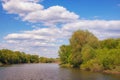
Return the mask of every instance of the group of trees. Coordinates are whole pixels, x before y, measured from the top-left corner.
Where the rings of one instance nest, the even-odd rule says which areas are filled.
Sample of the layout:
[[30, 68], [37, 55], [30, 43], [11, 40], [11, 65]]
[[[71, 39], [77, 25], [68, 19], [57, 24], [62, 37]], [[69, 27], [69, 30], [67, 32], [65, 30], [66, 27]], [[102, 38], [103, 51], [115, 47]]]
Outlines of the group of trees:
[[82, 69], [94, 71], [112, 70], [120, 71], [120, 59], [119, 61], [120, 57], [120, 38], [116, 39], [110, 39], [102, 40], [98, 40], [93, 34], [88, 31], [85, 31], [79, 30], [75, 32], [74, 32], [71, 38], [70, 39], [70, 44], [68, 45], [62, 45], [59, 50], [59, 54], [61, 62], [62, 67], [63, 66], [65, 65], [73, 67], [80, 67], [80, 69]]
[[14, 64], [27, 63], [40, 63], [38, 62], [43, 63], [51, 63], [56, 62], [57, 59], [52, 58], [40, 57], [37, 55], [26, 54], [26, 53], [18, 51], [14, 51], [6, 49], [2, 49], [1, 51], [0, 49], [0, 65], [7, 64]]
[[0, 63], [5, 64], [13, 64], [26, 63], [38, 63], [39, 61], [39, 56], [37, 55], [32, 55], [23, 53], [25, 52], [14, 51], [6, 49], [2, 49], [1, 51], [0, 49]]
[[39, 60], [40, 63], [58, 63], [59, 59], [57, 58], [50, 58], [44, 57], [40, 57]]

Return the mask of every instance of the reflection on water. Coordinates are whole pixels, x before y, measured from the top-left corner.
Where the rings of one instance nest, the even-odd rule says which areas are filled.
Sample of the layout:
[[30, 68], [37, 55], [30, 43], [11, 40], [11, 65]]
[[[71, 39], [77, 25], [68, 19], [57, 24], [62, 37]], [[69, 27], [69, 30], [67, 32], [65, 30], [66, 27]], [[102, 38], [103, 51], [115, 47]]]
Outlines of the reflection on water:
[[81, 71], [78, 69], [74, 69], [60, 68], [58, 64], [21, 64], [19, 65], [15, 65], [4, 67], [0, 67], [0, 80], [120, 80], [120, 76], [118, 75], [111, 75], [98, 73], [94, 73], [85, 71]]

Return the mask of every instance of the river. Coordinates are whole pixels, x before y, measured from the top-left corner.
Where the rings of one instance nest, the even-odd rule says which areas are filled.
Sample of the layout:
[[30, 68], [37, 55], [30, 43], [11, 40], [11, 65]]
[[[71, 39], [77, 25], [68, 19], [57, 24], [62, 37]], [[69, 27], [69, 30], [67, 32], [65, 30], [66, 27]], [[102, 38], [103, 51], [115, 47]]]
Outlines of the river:
[[98, 73], [92, 72], [82, 71], [78, 69], [64, 68], [60, 68], [58, 64], [21, 64], [17, 65], [12, 65], [4, 67], [0, 67], [0, 80], [120, 80], [120, 76], [118, 75], [108, 74]]

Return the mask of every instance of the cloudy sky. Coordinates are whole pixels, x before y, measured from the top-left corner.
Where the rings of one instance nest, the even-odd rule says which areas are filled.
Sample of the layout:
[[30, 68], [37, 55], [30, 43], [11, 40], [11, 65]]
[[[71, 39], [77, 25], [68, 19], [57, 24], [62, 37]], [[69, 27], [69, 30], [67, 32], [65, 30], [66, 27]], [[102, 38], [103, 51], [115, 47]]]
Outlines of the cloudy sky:
[[41, 56], [50, 57], [58, 57], [58, 52], [57, 54], [60, 45], [65, 44], [69, 44], [68, 40], [73, 32], [76, 30], [80, 29], [84, 30], [88, 30], [98, 37], [100, 40], [108, 38], [120, 38], [120, 0], [1, 0], [0, 3], [0, 49], [7, 48], [7, 49], [23, 51], [27, 53], [33, 54], [37, 54]]

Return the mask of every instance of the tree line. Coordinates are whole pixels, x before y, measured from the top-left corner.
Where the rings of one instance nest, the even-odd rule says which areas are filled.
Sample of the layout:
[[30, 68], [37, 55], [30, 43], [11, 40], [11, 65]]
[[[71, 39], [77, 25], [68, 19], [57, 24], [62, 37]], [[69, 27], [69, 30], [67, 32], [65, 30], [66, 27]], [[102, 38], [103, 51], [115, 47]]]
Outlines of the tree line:
[[64, 45], [60, 46], [59, 53], [60, 60], [61, 62], [61, 66], [66, 67], [66, 66], [69, 67], [80, 67], [80, 69], [94, 71], [98, 71], [111, 70], [120, 72], [120, 59], [119, 61], [120, 57], [120, 38], [116, 38], [116, 39], [111, 38], [103, 40], [98, 40], [98, 38], [94, 35], [88, 31], [79, 30], [74, 32], [69, 40], [70, 44], [68, 45]]
[[14, 51], [6, 49], [2, 49], [1, 51], [0, 49], [0, 65], [7, 64], [14, 64], [27, 63], [40, 63], [38, 62], [43, 63], [51, 63], [55, 62], [56, 59], [52, 58], [40, 57], [37, 55], [26, 54], [26, 53], [18, 51]]
[[58, 63], [59, 62], [59, 58], [50, 58], [44, 57], [40, 57], [39, 60], [39, 62], [44, 63]]

